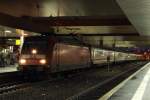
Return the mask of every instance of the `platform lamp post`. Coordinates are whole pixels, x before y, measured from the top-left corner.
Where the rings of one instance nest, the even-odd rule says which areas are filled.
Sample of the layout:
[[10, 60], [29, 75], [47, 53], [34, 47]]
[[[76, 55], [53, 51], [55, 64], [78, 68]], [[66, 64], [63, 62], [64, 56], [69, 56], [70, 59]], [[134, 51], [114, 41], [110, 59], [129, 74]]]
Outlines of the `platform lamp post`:
[[110, 55], [108, 53], [107, 58], [107, 63], [108, 67], [107, 68], [108, 72], [110, 72]]
[[103, 48], [103, 36], [101, 36], [100, 35], [99, 46]]
[[[113, 46], [114, 50], [115, 51], [116, 46], [116, 37], [114, 40]], [[116, 57], [114, 56], [116, 56], [115, 53], [116, 52], [114, 52], [113, 51], [114, 61], [114, 65], [116, 62]]]
[[[108, 52], [107, 58], [106, 56], [107, 62], [107, 71], [110, 72], [110, 54]], [[103, 42], [104, 44], [103, 36], [101, 36], [99, 42], [99, 47], [103, 48], [104, 46]]]
[[40, 6], [37, 0], [36, 4], [37, 14], [36, 15], [40, 17]]
[[[57, 15], [55, 16], [60, 17], [60, 10], [61, 6], [60, 8], [61, 4], [61, 1], [59, 0], [58, 1], [57, 8], [58, 6], [57, 11]], [[59, 26], [56, 27], [56, 32], [59, 32]], [[57, 24], [59, 24], [58, 22]]]
[[93, 65], [93, 61], [92, 58], [93, 60], [92, 55], [93, 55], [92, 50], [92, 46], [91, 45], [87, 46], [89, 47], [90, 55], [90, 61], [91, 65]]

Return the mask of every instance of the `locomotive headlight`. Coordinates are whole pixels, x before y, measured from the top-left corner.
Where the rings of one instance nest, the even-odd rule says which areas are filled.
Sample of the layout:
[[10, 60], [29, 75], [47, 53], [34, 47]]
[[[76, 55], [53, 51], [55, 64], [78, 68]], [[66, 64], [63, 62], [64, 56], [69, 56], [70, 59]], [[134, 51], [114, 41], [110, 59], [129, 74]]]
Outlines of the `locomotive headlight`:
[[20, 59], [19, 63], [20, 61], [20, 64], [25, 64], [26, 62], [26, 60], [24, 59]]
[[46, 64], [46, 59], [41, 59], [40, 62], [40, 64]]
[[32, 54], [37, 54], [37, 50], [35, 49], [33, 49], [32, 52]]

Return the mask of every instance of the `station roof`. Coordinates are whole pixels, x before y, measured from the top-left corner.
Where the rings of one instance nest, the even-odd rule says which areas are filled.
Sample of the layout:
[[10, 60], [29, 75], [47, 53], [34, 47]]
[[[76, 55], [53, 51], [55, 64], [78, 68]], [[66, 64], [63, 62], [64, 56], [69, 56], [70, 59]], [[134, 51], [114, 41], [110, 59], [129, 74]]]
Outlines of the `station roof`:
[[116, 0], [121, 8], [124, 12], [132, 24], [141, 35], [150, 36], [150, 22], [149, 17], [150, 19], [150, 12], [149, 14], [150, 10], [149, 11], [150, 7], [150, 1], [148, 0]]
[[[128, 15], [126, 18], [126, 10], [124, 14], [124, 9], [123, 9], [119, 0], [117, 0], [118, 2], [114, 0], [93, 0], [95, 1], [89, 0], [12, 0], [14, 1], [6, 0], [1, 0], [0, 3], [0, 25], [4, 25], [0, 29], [1, 37], [8, 36], [20, 36], [15, 29], [19, 29], [28, 30], [24, 33], [31, 35], [37, 34], [35, 33], [40, 33], [40, 34], [44, 33], [60, 36], [73, 36], [77, 38], [83, 42], [90, 44], [90, 45], [99, 47], [102, 39], [104, 42], [103, 44], [111, 48], [114, 43], [115, 40], [116, 42], [116, 46], [120, 47], [121, 48], [133, 47], [134, 48], [147, 47], [150, 45], [149, 38], [148, 36], [146, 40], [144, 36], [141, 36], [139, 29], [135, 26], [133, 22]], [[8, 30], [11, 30], [11, 34], [8, 32], [4, 32], [8, 29]], [[14, 28], [14, 29], [3, 27], [6, 26]], [[119, 7], [118, 3], [119, 2], [120, 6]], [[129, 21], [128, 18], [129, 17]]]

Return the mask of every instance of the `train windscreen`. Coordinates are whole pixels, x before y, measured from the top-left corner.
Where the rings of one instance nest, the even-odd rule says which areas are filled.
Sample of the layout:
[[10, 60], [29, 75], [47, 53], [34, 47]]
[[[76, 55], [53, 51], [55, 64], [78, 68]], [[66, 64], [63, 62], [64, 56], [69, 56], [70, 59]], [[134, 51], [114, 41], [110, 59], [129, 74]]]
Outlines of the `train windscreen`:
[[48, 45], [47, 47], [47, 43], [46, 39], [41, 39], [43, 38], [39, 39], [35, 38], [33, 39], [25, 39], [22, 49], [22, 53], [25, 54], [31, 54], [32, 52], [32, 50], [36, 49], [38, 54], [44, 54], [46, 52]]

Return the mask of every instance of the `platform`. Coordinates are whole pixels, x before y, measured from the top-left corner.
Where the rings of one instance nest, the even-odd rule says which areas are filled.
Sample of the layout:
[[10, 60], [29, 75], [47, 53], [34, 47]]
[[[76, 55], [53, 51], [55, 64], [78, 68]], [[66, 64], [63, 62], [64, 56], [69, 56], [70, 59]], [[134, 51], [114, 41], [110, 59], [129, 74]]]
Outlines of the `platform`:
[[1, 67], [0, 68], [0, 73], [12, 72], [17, 71], [17, 66], [19, 65], [9, 65], [11, 66]]
[[[136, 73], [132, 75], [131, 76], [129, 80], [128, 79], [118, 85], [119, 87], [119, 85], [122, 86], [120, 85], [124, 86], [122, 87], [116, 92], [111, 94], [114, 94], [110, 97], [109, 98], [108, 100], [150, 100], [150, 94], [149, 96], [150, 90], [150, 63], [149, 63], [144, 66], [138, 71]], [[117, 85], [115, 88], [110, 91], [112, 92], [116, 91], [114, 90], [117, 89]], [[112, 93], [110, 93], [106, 95], [108, 95], [108, 96]], [[125, 83], [124, 83], [125, 81], [127, 82]], [[125, 85], [122, 85], [123, 84]]]

